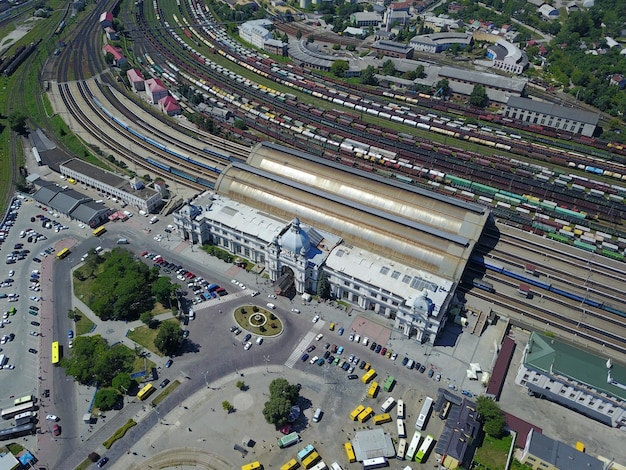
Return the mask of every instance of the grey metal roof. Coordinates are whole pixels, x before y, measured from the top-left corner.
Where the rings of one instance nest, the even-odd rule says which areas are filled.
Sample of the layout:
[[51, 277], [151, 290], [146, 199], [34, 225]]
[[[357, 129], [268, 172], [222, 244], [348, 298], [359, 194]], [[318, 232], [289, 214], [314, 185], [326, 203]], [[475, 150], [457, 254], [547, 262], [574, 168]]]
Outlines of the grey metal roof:
[[518, 78], [510, 78], [493, 74], [460, 69], [447, 66], [443, 66], [439, 72], [439, 75], [444, 78], [448, 78], [454, 80], [461, 80], [481, 84], [485, 86], [498, 88], [507, 91], [521, 93], [526, 86], [527, 80]]
[[602, 462], [596, 458], [588, 454], [581, 452], [570, 446], [559, 441], [552, 439], [544, 434], [535, 432], [532, 429], [529, 434], [530, 441], [529, 445], [527, 444], [529, 454], [553, 465], [559, 469], [574, 469], [597, 470], [602, 470], [604, 467]]
[[70, 216], [88, 225], [92, 220], [96, 220], [108, 215], [109, 209], [101, 203], [97, 203], [92, 201], [80, 204], [73, 210], [71, 211]]
[[[38, 190], [36, 192], [33, 196], [35, 200], [43, 204], [49, 205], [51, 200], [55, 197], [58, 192], [62, 191], [61, 187], [51, 183], [47, 185], [43, 186]], [[40, 180], [38, 181], [42, 182], [45, 180]]]
[[384, 456], [385, 457], [392, 457], [396, 455], [396, 453], [390, 436], [384, 432], [383, 428], [379, 428], [371, 430], [356, 432], [354, 439], [351, 441], [355, 452], [355, 456], [357, 461]]
[[216, 191], [227, 197], [288, 220], [296, 216], [306, 224], [314, 226], [343, 238], [348, 243], [375, 253], [384, 253], [385, 257], [456, 282], [460, 277], [474, 245], [482, 232], [489, 213], [483, 207], [467, 203], [412, 187], [362, 171], [337, 164], [273, 144], [263, 143], [253, 148], [247, 164], [234, 163], [223, 172], [216, 184]]
[[595, 113], [562, 106], [556, 104], [525, 98], [511, 96], [506, 105], [511, 108], [515, 108], [537, 113], [543, 114], [585, 123], [593, 125], [597, 125], [599, 118], [599, 114]]

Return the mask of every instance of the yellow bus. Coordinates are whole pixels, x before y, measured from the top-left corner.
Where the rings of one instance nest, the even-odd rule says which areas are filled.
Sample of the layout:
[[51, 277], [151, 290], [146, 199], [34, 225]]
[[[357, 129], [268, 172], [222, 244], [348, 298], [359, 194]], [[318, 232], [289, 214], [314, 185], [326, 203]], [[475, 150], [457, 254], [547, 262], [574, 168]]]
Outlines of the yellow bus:
[[376, 376], [376, 371], [373, 369], [369, 369], [361, 378], [362, 383], [367, 384]]
[[368, 398], [375, 398], [379, 390], [379, 386], [377, 382], [375, 381], [371, 383], [371, 384], [367, 394]]
[[321, 458], [319, 454], [315, 451], [308, 456], [302, 460], [302, 465], [305, 469], [309, 469], [315, 465]]
[[353, 447], [351, 443], [347, 441], [344, 445], [345, 452], [349, 463], [353, 463], [356, 462], [356, 459]]
[[263, 468], [260, 462], [256, 461], [248, 464], [242, 465], [241, 470], [258, 470]]
[[294, 470], [300, 467], [300, 464], [296, 459], [292, 459], [280, 467], [280, 470]]
[[350, 418], [354, 421], [356, 421], [359, 415], [365, 408], [363, 405], [360, 405], [354, 409], [350, 414]]
[[53, 341], [52, 344], [51, 361], [53, 365], [58, 365], [60, 361], [61, 356], [60, 355], [60, 346], [58, 341]]
[[144, 400], [152, 393], [155, 391], [155, 387], [151, 384], [150, 383], [146, 385], [137, 393], [137, 398], [138, 398], [143, 401]]
[[34, 402], [34, 398], [33, 395], [28, 395], [14, 400], [14, 406], [17, 406], [22, 405], [26, 403]]
[[93, 231], [93, 235], [97, 237], [98, 237], [104, 233], [106, 232], [106, 228], [104, 226], [100, 226]]
[[382, 424], [387, 423], [392, 421], [392, 419], [390, 415], [386, 413], [382, 414], [376, 415], [373, 418], [373, 423], [376, 424]]
[[67, 248], [63, 248], [62, 250], [57, 253], [56, 257], [60, 260], [66, 257], [71, 253], [69, 249]]
[[358, 417], [359, 422], [363, 423], [369, 419], [373, 414], [373, 411], [371, 407], [368, 407], [360, 413]]

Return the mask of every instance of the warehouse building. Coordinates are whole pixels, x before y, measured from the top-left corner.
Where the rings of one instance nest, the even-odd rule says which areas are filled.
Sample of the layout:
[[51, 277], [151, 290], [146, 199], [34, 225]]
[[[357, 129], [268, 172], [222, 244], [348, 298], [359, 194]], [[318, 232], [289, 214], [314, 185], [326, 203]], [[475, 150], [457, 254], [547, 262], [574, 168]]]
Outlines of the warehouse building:
[[549, 127], [590, 137], [594, 135], [599, 119], [599, 114], [597, 113], [566, 107], [551, 103], [513, 96], [508, 99], [504, 112], [504, 115], [509, 118], [519, 120], [531, 124]]
[[254, 147], [246, 163], [234, 162], [219, 176], [213, 195], [208, 193], [185, 205], [174, 217], [180, 236], [195, 243], [210, 243], [260, 266], [274, 283], [277, 292], [290, 296], [297, 294], [325, 295], [395, 320], [395, 327], [406, 336], [421, 342], [433, 342], [445, 324], [448, 308], [471, 252], [480, 235], [489, 216], [488, 210], [480, 206], [433, 193], [271, 143], [262, 143]]
[[607, 467], [598, 459], [559, 441], [553, 439], [543, 434], [531, 429], [527, 435], [526, 442], [520, 462], [530, 467], [534, 470], [565, 470], [574, 469], [597, 470], [605, 470]]

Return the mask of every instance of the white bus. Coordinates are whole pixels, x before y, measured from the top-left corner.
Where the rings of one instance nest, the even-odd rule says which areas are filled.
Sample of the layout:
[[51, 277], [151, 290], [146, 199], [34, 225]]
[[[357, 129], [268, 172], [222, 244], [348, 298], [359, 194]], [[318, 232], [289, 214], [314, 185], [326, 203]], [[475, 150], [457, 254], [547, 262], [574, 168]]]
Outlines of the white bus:
[[397, 421], [398, 437], [401, 438], [406, 438], [406, 429], [404, 421], [405, 420], [399, 419]]
[[418, 449], [421, 438], [421, 434], [419, 431], [415, 431], [415, 432], [406, 452], [405, 456], [406, 460], [411, 461], [413, 460]]
[[416, 430], [422, 430], [425, 428], [427, 420], [432, 407], [433, 401], [432, 397], [427, 397], [424, 401], [423, 405], [418, 418], [416, 422]]
[[404, 419], [404, 404], [402, 399], [399, 399], [397, 403], [397, 419]]
[[406, 452], [407, 446], [407, 442], [405, 438], [403, 438], [399, 440], [397, 453], [395, 457], [399, 460], [404, 460], [404, 459]]
[[375, 458], [362, 460], [362, 469], [365, 470], [371, 470], [384, 467], [387, 467], [388, 465], [387, 459], [384, 457], [379, 457]]
[[381, 405], [381, 409], [383, 413], [388, 413], [389, 410], [393, 407], [395, 403], [395, 399], [392, 397], [388, 397], [386, 401]]

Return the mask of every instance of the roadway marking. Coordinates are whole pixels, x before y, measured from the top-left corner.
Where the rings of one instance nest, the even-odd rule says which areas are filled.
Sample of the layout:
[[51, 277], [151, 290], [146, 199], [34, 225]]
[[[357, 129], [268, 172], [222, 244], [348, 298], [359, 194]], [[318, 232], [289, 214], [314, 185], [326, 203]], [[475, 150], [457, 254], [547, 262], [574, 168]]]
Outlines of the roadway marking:
[[324, 321], [318, 321], [312, 329], [312, 330], [308, 332], [298, 344], [297, 344], [292, 353], [285, 362], [285, 366], [291, 368], [294, 366], [306, 349], [314, 340], [317, 335], [325, 323]]

